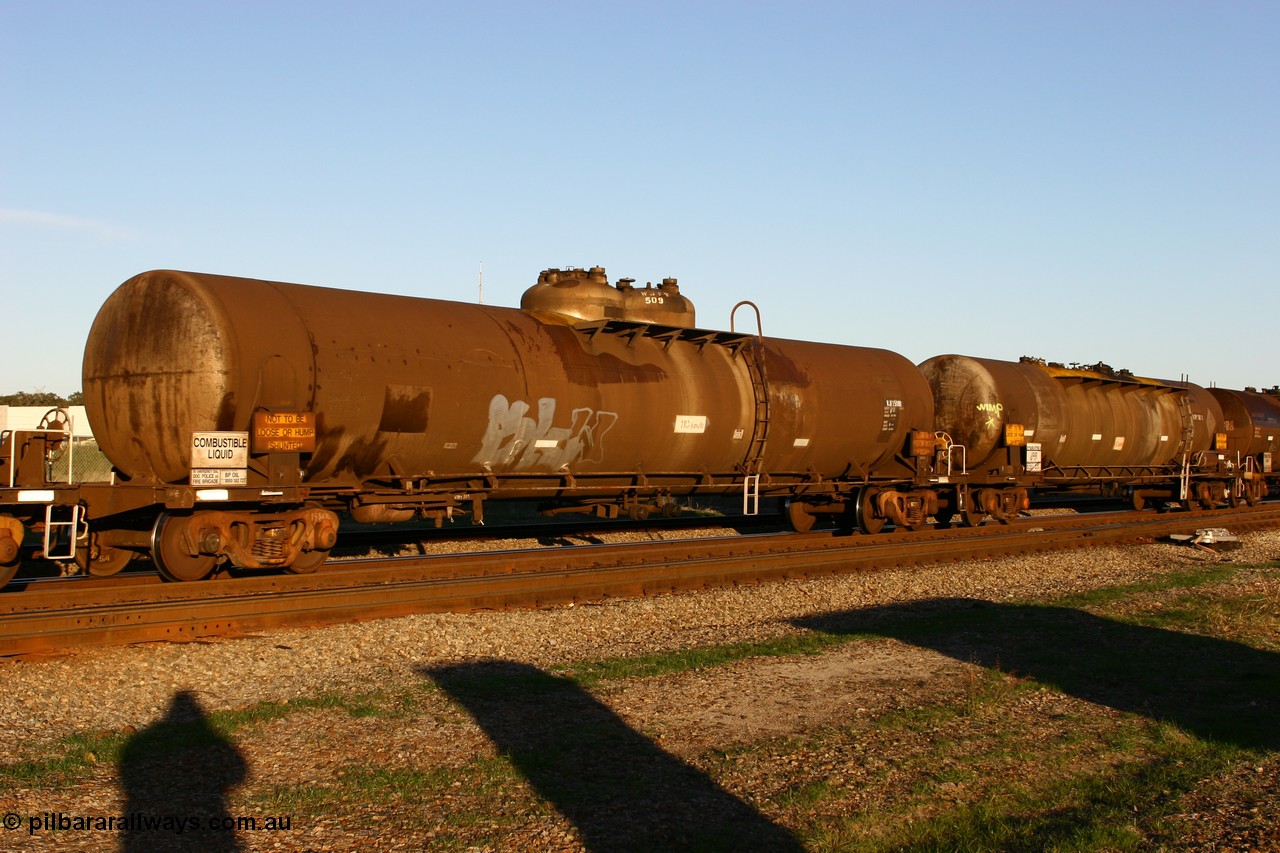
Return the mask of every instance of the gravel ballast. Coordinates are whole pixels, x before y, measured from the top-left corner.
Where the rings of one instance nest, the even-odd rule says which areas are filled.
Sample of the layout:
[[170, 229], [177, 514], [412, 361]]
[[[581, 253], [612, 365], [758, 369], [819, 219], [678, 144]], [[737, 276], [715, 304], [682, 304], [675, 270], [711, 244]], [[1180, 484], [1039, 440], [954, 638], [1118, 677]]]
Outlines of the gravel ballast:
[[[162, 716], [177, 691], [192, 691], [206, 710], [232, 709], [270, 700], [280, 701], [332, 691], [392, 690], [420, 679], [420, 668], [469, 660], [499, 658], [543, 667], [582, 659], [640, 655], [674, 649], [761, 640], [800, 632], [791, 621], [804, 616], [924, 599], [969, 598], [1003, 601], [1055, 595], [1129, 582], [1196, 562], [1220, 558], [1185, 546], [1156, 544], [945, 564], [626, 600], [562, 606], [546, 610], [422, 615], [205, 642], [85, 649], [57, 659], [0, 660], [0, 761], [13, 761], [31, 754], [32, 748], [74, 732], [144, 727]], [[1235, 563], [1262, 563], [1280, 556], [1280, 532], [1248, 534], [1243, 549], [1229, 554]]]

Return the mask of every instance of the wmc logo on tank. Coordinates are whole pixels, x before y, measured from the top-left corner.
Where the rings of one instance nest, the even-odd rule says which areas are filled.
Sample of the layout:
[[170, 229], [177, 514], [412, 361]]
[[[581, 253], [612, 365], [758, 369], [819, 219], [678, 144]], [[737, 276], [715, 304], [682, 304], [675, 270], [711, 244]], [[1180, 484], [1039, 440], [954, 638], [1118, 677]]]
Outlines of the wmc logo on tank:
[[247, 484], [247, 472], [249, 445], [249, 432], [196, 432], [192, 434], [191, 459], [191, 486], [243, 485]]

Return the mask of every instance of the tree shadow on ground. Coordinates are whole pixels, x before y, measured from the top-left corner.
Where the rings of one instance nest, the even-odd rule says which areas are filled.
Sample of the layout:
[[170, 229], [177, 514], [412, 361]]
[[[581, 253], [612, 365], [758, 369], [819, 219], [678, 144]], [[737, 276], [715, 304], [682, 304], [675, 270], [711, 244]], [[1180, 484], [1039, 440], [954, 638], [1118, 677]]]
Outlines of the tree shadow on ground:
[[1280, 656], [1235, 642], [1120, 622], [1070, 608], [1003, 604], [971, 599], [939, 599], [796, 619], [797, 626], [832, 634], [867, 634], [892, 637], [957, 659], [1031, 678], [1089, 702], [1175, 724], [1198, 737], [1252, 749], [1280, 750]]
[[234, 744], [211, 726], [205, 712], [192, 692], [176, 693], [164, 718], [135, 733], [123, 746], [119, 764], [120, 783], [125, 795], [125, 826], [121, 838], [123, 851], [196, 851], [203, 853], [226, 853], [242, 849], [228, 810], [227, 793], [246, 778], [246, 762]]
[[575, 825], [588, 851], [709, 850], [803, 851], [802, 845], [788, 832], [715, 783], [708, 775], [662, 750], [656, 743], [628, 726], [617, 715], [574, 682], [527, 665], [503, 661], [488, 661], [421, 670], [471, 714], [494, 744], [538, 792]]

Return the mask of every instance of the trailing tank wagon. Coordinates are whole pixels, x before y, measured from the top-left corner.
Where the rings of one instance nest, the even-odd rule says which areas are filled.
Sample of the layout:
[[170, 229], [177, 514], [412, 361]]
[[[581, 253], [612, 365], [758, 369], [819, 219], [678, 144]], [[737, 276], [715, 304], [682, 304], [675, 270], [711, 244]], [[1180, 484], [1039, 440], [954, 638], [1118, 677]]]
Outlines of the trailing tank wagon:
[[367, 523], [466, 518], [482, 523], [489, 501], [534, 500], [548, 513], [577, 512], [608, 518], [674, 515], [686, 496], [740, 496], [746, 513], [758, 512], [763, 498], [783, 499], [789, 524], [803, 532], [824, 517], [871, 534], [890, 524], [907, 531], [927, 522], [978, 524], [990, 515], [1005, 522], [1027, 508], [1032, 490], [1089, 488], [1125, 494], [1139, 507], [1156, 501], [1212, 506], [1264, 498], [1280, 436], [1280, 398], [1139, 378], [1121, 372], [945, 355], [917, 365], [887, 350], [765, 338], [757, 311], [753, 329], [737, 331], [734, 317], [755, 307], [739, 302], [724, 332], [703, 328], [674, 278], [640, 288], [629, 278], [613, 283], [598, 269], [544, 270], [517, 309], [177, 271], [152, 271], [133, 277], [109, 296], [92, 325], [83, 360], [83, 399], [98, 445], [115, 468], [112, 483], [48, 483], [47, 461], [64, 439], [56, 424], [0, 436], [0, 582], [12, 577], [28, 530], [44, 531], [43, 553], [97, 575], [112, 575], [141, 553], [173, 581], [203, 579], [224, 563], [243, 568], [313, 572], [326, 559], [345, 520]]
[[[1142, 378], [1098, 364], [1088, 369], [1049, 364], [1034, 358], [1011, 362], [943, 354], [919, 365], [934, 394], [937, 430], [965, 448], [967, 482], [973, 491], [969, 513], [1007, 519], [1028, 507], [1031, 490], [1085, 490], [1126, 494], [1138, 510], [1153, 502], [1177, 502], [1211, 508], [1223, 503], [1258, 503], [1266, 494], [1273, 442], [1280, 438], [1280, 405], [1264, 395], [1206, 389], [1193, 384]], [[1234, 405], [1231, 417], [1224, 416], [1224, 400]]]

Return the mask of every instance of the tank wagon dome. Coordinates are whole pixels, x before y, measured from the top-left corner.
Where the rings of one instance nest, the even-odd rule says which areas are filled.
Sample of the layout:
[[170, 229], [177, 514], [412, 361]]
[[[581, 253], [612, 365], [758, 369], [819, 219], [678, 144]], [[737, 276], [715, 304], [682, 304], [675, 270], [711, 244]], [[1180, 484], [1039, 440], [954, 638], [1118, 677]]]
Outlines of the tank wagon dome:
[[634, 287], [633, 280], [621, 279], [617, 286], [624, 299], [625, 320], [636, 322], [642, 322], [687, 328], [695, 328], [695, 314], [692, 302], [681, 294], [676, 278], [665, 278], [658, 287], [648, 284], [643, 288]]
[[665, 278], [657, 288], [650, 284], [642, 288], [635, 287], [633, 279], [620, 279], [615, 286], [610, 286], [604, 268], [596, 266], [589, 269], [547, 269], [540, 274], [537, 282], [521, 296], [521, 309], [532, 312], [549, 313], [587, 322], [618, 321], [695, 328], [695, 311], [692, 302], [681, 294], [676, 278]]

